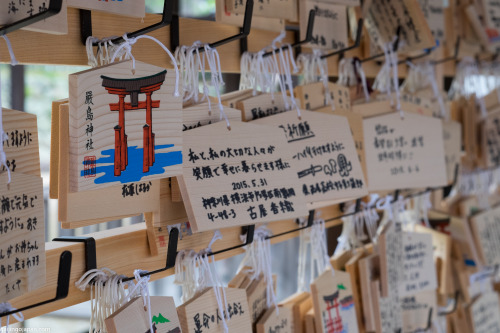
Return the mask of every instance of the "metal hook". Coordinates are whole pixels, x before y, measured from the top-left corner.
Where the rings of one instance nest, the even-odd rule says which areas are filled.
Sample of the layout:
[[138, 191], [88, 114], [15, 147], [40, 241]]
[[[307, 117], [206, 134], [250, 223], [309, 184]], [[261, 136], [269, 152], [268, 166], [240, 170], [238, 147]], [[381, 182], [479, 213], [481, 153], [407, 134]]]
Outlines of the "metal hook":
[[37, 307], [42, 306], [66, 298], [68, 294], [69, 288], [71, 270], [72, 254], [70, 251], [63, 251], [60, 256], [58, 276], [56, 295], [53, 299], [48, 300], [44, 301], [21, 308], [7, 312], [1, 313], [0, 318], [31, 309]]
[[[174, 0], [165, 0], [163, 9], [162, 18], [160, 22], [136, 31], [131, 33], [127, 33], [127, 38], [133, 38], [149, 33], [163, 27], [169, 26], [172, 21], [173, 13]], [[83, 44], [85, 45], [88, 37], [92, 36], [92, 19], [90, 10], [80, 10], [80, 16], [81, 38]], [[110, 41], [115, 44], [123, 43], [123, 37], [118, 37]], [[99, 42], [94, 42], [93, 45], [97, 46]]]
[[[168, 245], [166, 263], [165, 267], [153, 271], [140, 274], [141, 277], [153, 275], [158, 273], [163, 272], [171, 268], [175, 267], [176, 259], [178, 253], [177, 248], [179, 236], [179, 232], [178, 228], [172, 228], [169, 234], [169, 241]], [[255, 225], [248, 225], [250, 226], [243, 227], [242, 230], [245, 235], [246, 232], [246, 240], [244, 244], [239, 245], [229, 248], [224, 249], [219, 251], [209, 253], [208, 256], [216, 255], [225, 252], [244, 247], [252, 243], [254, 238]], [[135, 277], [128, 277], [121, 280], [123, 282], [131, 281], [135, 279]]]
[[[400, 39], [401, 32], [402, 30], [401, 26], [398, 26], [396, 33], [396, 39], [393, 44], [393, 51], [395, 52], [398, 50]], [[376, 55], [375, 55], [361, 60], [361, 64], [362, 63], [369, 61], [374, 60], [378, 58], [386, 56], [385, 55], [385, 53], [381, 53]]]
[[48, 9], [44, 11], [34, 15], [4, 26], [0, 30], [0, 36], [2, 36], [15, 31], [33, 24], [40, 21], [48, 18], [57, 14], [61, 11], [62, 5], [63, 0], [51, 0]]
[[94, 237], [74, 236], [63, 236], [65, 237], [60, 237], [52, 239], [52, 241], [65, 242], [75, 242], [84, 243], [85, 255], [85, 271], [87, 272], [93, 269], [97, 268], [96, 244]]
[[[315, 12], [314, 10], [310, 10], [309, 15], [306, 33], [305, 39], [302, 40], [294, 43], [290, 45], [293, 49], [304, 44], [311, 42], [313, 39], [313, 32], [315, 17]], [[275, 53], [283, 50], [288, 48], [288, 45], [284, 45], [279, 48], [274, 50]], [[263, 53], [263, 57], [267, 57], [273, 54], [273, 51]]]
[[[249, 35], [251, 28], [253, 13], [254, 0], [247, 0], [245, 10], [243, 25], [239, 33], [235, 35], [210, 44], [209, 43], [209, 47], [216, 48], [225, 44], [238, 40], [245, 38]], [[204, 45], [198, 48], [199, 53], [204, 51]]]
[[358, 22], [356, 37], [355, 42], [353, 45], [341, 50], [337, 51], [324, 55], [321, 56], [321, 59], [323, 59], [339, 54], [341, 54], [343, 58], [344, 53], [350, 50], [357, 48], [361, 45], [361, 39], [363, 27], [363, 19], [359, 19]]
[[437, 314], [440, 316], [444, 316], [449, 315], [453, 313], [457, 310], [458, 304], [458, 299], [460, 295], [460, 292], [457, 290], [455, 293], [453, 305], [451, 310], [445, 311], [441, 311]]
[[460, 47], [461, 39], [462, 38], [458, 37], [457, 38], [455, 45], [454, 55], [446, 58], [435, 61], [432, 62], [433, 65], [436, 65], [444, 63], [450, 61], [456, 61], [458, 58], [459, 51]]

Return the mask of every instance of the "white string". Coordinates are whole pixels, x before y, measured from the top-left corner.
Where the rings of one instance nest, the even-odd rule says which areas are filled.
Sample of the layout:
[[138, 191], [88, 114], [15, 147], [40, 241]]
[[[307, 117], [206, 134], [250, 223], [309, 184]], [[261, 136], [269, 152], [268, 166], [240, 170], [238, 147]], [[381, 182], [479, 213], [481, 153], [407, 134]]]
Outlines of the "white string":
[[[107, 268], [95, 269], [87, 271], [74, 285], [83, 292], [90, 286], [91, 317], [90, 322], [89, 333], [106, 332], [105, 319], [120, 308], [123, 305], [130, 300], [130, 294], [126, 294], [125, 287], [122, 281], [125, 276], [116, 274], [115, 272]], [[133, 290], [133, 282], [126, 282], [129, 290]]]
[[224, 110], [224, 107], [221, 100], [220, 90], [220, 86], [224, 86], [224, 80], [223, 82], [220, 60], [218, 52], [215, 48], [211, 48], [207, 43], [204, 47], [205, 48], [205, 52], [207, 56], [207, 61], [209, 65], [211, 72], [211, 81], [216, 93], [219, 103], [219, 107], [220, 119], [224, 118], [226, 122], [227, 128], [230, 129], [230, 123], [226, 114]]
[[370, 96], [369, 92], [368, 87], [366, 76], [364, 71], [360, 60], [358, 59], [354, 59], [354, 65], [361, 78], [361, 82], [362, 84], [365, 97], [365, 101], [368, 102], [370, 101]]
[[140, 275], [149, 272], [142, 270], [134, 270], [134, 276], [136, 281], [136, 285], [128, 292], [132, 295], [135, 295], [137, 293], [139, 297], [142, 297], [143, 301], [143, 305], [148, 312], [148, 320], [150, 327], [150, 332], [154, 332], [153, 329], [152, 322], [151, 317], [152, 319], [151, 304], [150, 298], [149, 285], [150, 275], [142, 276]]
[[[12, 311], [17, 310], [16, 308], [12, 307], [12, 305], [10, 303], [6, 302], [4, 303], [0, 303], [0, 314], [1, 314]], [[17, 313], [12, 314], [12, 317], [19, 322], [23, 322], [24, 321], [24, 317], [22, 313], [21, 312], [17, 312]], [[10, 314], [6, 319], [6, 330], [8, 333], [9, 329], [9, 326]]]
[[[4, 132], [3, 125], [3, 109], [2, 105], [1, 82], [1, 76], [0, 78], [0, 167], [4, 167], [7, 172], [8, 180], [7, 184], [11, 184], [11, 171], [7, 163], [7, 159], [6, 154], [3, 148], [3, 144], [5, 140], [8, 140], [7, 134]], [[6, 35], [2, 35], [5, 41], [8, 49], [11, 60], [11, 66], [15, 66], [19, 63], [15, 57], [13, 49], [9, 39]]]
[[388, 48], [387, 47], [389, 56], [391, 69], [392, 69], [393, 81], [393, 85], [395, 90], [396, 100], [396, 109], [400, 114], [401, 119], [404, 119], [404, 113], [401, 109], [400, 92], [399, 88], [398, 73], [398, 60], [397, 51], [393, 51], [392, 42]]
[[325, 221], [321, 219], [315, 220], [311, 229], [311, 246], [312, 262], [316, 263], [316, 268], [317, 276], [321, 275], [324, 271], [330, 270], [333, 276], [334, 270], [329, 259], [327, 247]]
[[132, 38], [128, 38], [127, 34], [123, 35], [124, 42], [118, 46], [114, 53], [110, 62], [114, 62], [115, 58], [116, 58], [120, 51], [125, 50], [125, 52], [132, 60], [133, 73], [135, 70], [135, 59], [132, 54], [132, 46], [140, 39], [149, 39], [157, 43], [169, 56], [174, 66], [176, 74], [175, 85], [175, 89], [174, 96], [180, 96], [179, 91], [179, 71], [177, 63], [174, 57], [168, 48], [160, 41], [152, 36], [144, 35]]

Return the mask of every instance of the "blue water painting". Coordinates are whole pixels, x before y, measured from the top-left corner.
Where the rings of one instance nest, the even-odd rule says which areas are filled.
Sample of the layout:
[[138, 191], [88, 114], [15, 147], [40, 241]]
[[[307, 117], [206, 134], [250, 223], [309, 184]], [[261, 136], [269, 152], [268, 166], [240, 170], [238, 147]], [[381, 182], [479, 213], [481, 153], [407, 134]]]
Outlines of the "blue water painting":
[[[166, 145], [157, 145], [155, 148], [155, 161], [154, 165], [150, 167], [149, 172], [143, 174], [143, 149], [136, 146], [128, 147], [128, 164], [125, 170], [121, 172], [121, 176], [114, 176], [114, 149], [106, 150], [102, 152], [103, 157], [99, 158], [96, 162], [96, 174], [104, 173], [105, 174], [93, 180], [95, 184], [101, 184], [119, 181], [122, 183], [127, 183], [140, 181], [144, 177], [153, 175], [162, 174], [165, 172], [164, 168], [170, 166], [182, 164], [182, 151], [177, 151], [162, 153], [156, 152], [159, 150], [174, 147], [173, 143]], [[81, 177], [85, 176], [83, 169], [81, 172]], [[81, 163], [85, 166], [85, 162]]]

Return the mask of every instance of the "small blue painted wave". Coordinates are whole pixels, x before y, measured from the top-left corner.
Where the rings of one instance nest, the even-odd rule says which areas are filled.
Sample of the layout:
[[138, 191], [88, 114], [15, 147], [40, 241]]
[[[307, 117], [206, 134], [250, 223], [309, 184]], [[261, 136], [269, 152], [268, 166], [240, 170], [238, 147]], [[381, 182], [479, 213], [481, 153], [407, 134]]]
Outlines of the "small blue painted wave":
[[346, 305], [341, 305], [340, 310], [343, 311], [347, 311], [354, 307], [354, 303], [352, 303], [354, 302], [350, 303]]
[[[157, 151], [164, 149], [174, 147], [173, 143], [166, 145], [157, 145], [155, 148], [155, 161], [154, 165], [150, 167], [149, 172], [143, 174], [143, 149], [136, 146], [128, 147], [128, 165], [124, 171], [122, 171], [120, 176], [114, 176], [114, 149], [106, 150], [102, 152], [103, 157], [99, 158], [96, 162], [96, 174], [105, 173], [101, 176], [95, 178], [94, 183], [97, 184], [104, 184], [118, 181], [122, 183], [138, 182], [143, 178], [147, 176], [162, 174], [164, 173], [164, 168], [170, 166], [182, 164], [182, 151], [177, 151], [161, 153]], [[81, 172], [81, 177], [85, 176], [83, 170]]]

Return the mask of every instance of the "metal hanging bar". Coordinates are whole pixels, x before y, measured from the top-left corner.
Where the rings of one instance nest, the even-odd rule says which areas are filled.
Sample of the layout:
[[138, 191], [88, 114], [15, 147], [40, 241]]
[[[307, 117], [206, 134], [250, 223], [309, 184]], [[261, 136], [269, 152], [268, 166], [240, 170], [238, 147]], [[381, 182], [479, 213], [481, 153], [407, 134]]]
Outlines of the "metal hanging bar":
[[[174, 2], [174, 0], [164, 0], [163, 12], [161, 21], [157, 23], [139, 30], [127, 34], [127, 38], [133, 38], [149, 33], [163, 27], [169, 26], [172, 21]], [[80, 16], [81, 38], [83, 44], [85, 45], [88, 37], [92, 36], [92, 24], [91, 11], [87, 10], [80, 10]], [[110, 42], [117, 44], [121, 43], [124, 41], [123, 37], [117, 37]], [[100, 43], [94, 41], [93, 45], [96, 46]]]
[[461, 39], [460, 37], [457, 37], [457, 39], [455, 43], [455, 47], [453, 56], [448, 57], [435, 61], [432, 62], [432, 64], [436, 65], [444, 63], [450, 61], [456, 61], [458, 58], [459, 51], [460, 47]]
[[68, 294], [69, 288], [71, 268], [72, 257], [72, 253], [69, 251], [63, 251], [60, 256], [58, 276], [56, 295], [53, 299], [48, 300], [44, 301], [21, 308], [7, 312], [1, 313], [0, 318], [11, 315], [16, 313], [25, 311], [30, 309], [48, 304], [66, 298]]
[[[307, 27], [305, 39], [302, 40], [294, 43], [290, 45], [293, 49], [307, 43], [311, 42], [313, 39], [313, 32], [315, 17], [315, 12], [314, 10], [310, 10], [309, 14]], [[275, 54], [276, 53], [288, 48], [288, 45], [284, 45], [274, 50]], [[269, 52], [265, 53], [264, 52], [263, 57], [267, 57], [272, 55], [274, 53], [271, 51]]]
[[357, 29], [355, 42], [353, 45], [341, 50], [335, 51], [325, 55], [321, 55], [321, 59], [330, 58], [328, 57], [334, 56], [338, 54], [342, 54], [353, 49], [357, 48], [361, 45], [361, 41], [363, 26], [363, 19], [359, 19]]
[[[223, 45], [234, 41], [243, 39], [247, 37], [250, 33], [253, 14], [254, 0], [247, 0], [246, 4], [244, 17], [243, 26], [238, 34], [226, 38], [219, 41], [208, 44], [212, 48], [216, 48]], [[204, 45], [198, 48], [199, 53], [204, 51]]]
[[[396, 39], [393, 44], [393, 51], [395, 52], [398, 50], [401, 32], [401, 26], [398, 26], [396, 33]], [[381, 53], [361, 60], [360, 59], [361, 63], [362, 63], [374, 60], [378, 58], [386, 56], [385, 55], [385, 53]]]
[[44, 11], [34, 15], [4, 26], [0, 28], [0, 36], [2, 36], [20, 29], [31, 25], [35, 23], [48, 18], [57, 14], [61, 11], [63, 0], [51, 0], [49, 4], [48, 9]]

